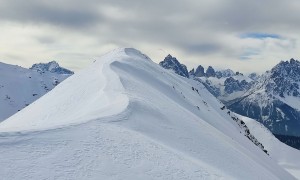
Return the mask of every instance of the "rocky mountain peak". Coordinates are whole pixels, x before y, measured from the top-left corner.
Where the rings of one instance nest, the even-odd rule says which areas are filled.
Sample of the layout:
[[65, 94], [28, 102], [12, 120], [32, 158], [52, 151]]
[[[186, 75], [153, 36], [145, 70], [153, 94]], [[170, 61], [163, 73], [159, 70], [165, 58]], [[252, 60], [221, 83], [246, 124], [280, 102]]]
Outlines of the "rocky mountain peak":
[[282, 61], [273, 68], [272, 67], [271, 74], [272, 72], [272, 77], [279, 76], [287, 76], [295, 78], [297, 78], [297, 80], [299, 80], [300, 74], [300, 63], [299, 61], [292, 58], [290, 61]]
[[177, 57], [174, 57], [169, 54], [169, 55], [165, 57], [165, 58], [161, 63], [160, 61], [159, 65], [166, 69], [171, 69], [177, 74], [181, 76], [189, 78], [189, 74], [186, 66], [185, 65], [180, 63], [176, 58]]
[[249, 78], [253, 80], [257, 80], [259, 76], [257, 73], [252, 73], [248, 75]]
[[215, 77], [216, 75], [215, 70], [211, 67], [213, 66], [209, 66], [207, 70], [206, 71], [206, 76], [209, 77]]
[[199, 65], [196, 70], [195, 72], [195, 76], [197, 77], [201, 77], [205, 76], [204, 67], [200, 65]]
[[60, 74], [73, 74], [75, 73], [67, 69], [60, 67], [58, 63], [55, 61], [51, 61], [47, 63], [43, 63], [33, 64], [31, 68], [29, 69], [37, 71], [41, 73], [48, 72]]
[[226, 70], [222, 70], [216, 71], [216, 77], [220, 79], [220, 78], [225, 77], [231, 77], [235, 75], [235, 73], [230, 69], [224, 69]]
[[282, 61], [273, 68], [271, 69], [270, 73], [270, 77], [273, 82], [272, 81], [270, 85], [268, 85], [273, 87], [273, 89], [274, 93], [280, 95], [281, 97], [285, 97], [286, 95], [291, 96], [300, 96], [299, 90], [300, 74], [300, 63], [299, 61], [292, 58], [290, 61]]

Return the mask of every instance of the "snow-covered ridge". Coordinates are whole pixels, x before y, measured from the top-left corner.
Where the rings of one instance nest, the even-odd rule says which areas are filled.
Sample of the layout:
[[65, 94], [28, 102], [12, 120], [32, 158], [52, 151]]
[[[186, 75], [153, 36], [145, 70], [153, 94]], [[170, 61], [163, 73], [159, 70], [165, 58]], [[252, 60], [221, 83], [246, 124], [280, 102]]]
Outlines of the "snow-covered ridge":
[[[0, 131], [26, 131], [48, 129], [60, 127], [72, 124], [77, 124], [98, 118], [115, 114], [120, 112], [127, 108], [128, 100], [127, 96], [122, 94], [123, 90], [123, 87], [117, 75], [111, 70], [110, 65], [120, 56], [124, 56], [125, 52], [121, 49], [118, 49], [104, 56], [85, 70], [75, 74], [51, 91], [43, 98], [27, 107], [26, 111], [22, 111], [14, 115], [7, 120], [1, 123]], [[30, 118], [23, 120], [22, 116], [29, 116]], [[53, 113], [43, 113], [44, 110], [52, 112]], [[105, 79], [110, 76], [109, 80]], [[96, 95], [94, 98], [91, 94]]]
[[[55, 71], [51, 72], [47, 70], [37, 72], [37, 70], [23, 68], [19, 66], [11, 65], [3, 63], [0, 63], [0, 122], [4, 120], [19, 111], [33, 102], [55, 87], [65, 79], [69, 77], [73, 73], [62, 73], [61, 70], [59, 74]], [[56, 70], [63, 69], [67, 72], [72, 72], [61, 67], [56, 63], [55, 67], [59, 67]]]
[[211, 95], [202, 84], [196, 81], [184, 78], [162, 68], [137, 50], [130, 48], [126, 48], [113, 51], [103, 56], [88, 68], [72, 76], [59, 85], [55, 89], [15, 115], [0, 124], [0, 146], [1, 162], [0, 177], [7, 179], [21, 179], [25, 177], [31, 179], [59, 178], [66, 179], [213, 179], [295, 179], [290, 174], [280, 167], [265, 153], [248, 139], [243, 132], [240, 124], [233, 120], [231, 115], [223, 109], [224, 105]]

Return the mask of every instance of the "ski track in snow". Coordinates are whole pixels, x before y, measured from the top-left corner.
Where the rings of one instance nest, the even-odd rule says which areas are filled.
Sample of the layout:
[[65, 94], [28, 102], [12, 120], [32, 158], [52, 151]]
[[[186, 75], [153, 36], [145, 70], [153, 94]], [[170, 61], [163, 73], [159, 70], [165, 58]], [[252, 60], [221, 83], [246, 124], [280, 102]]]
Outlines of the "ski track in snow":
[[[193, 81], [189, 82], [159, 67], [138, 51], [133, 49], [118, 49], [102, 57], [89, 68], [69, 78], [48, 94], [23, 110], [0, 124], [0, 178], [9, 179], [271, 179], [295, 179], [277, 165], [263, 152], [244, 136], [239, 133], [239, 128], [226, 113], [220, 110], [221, 104], [200, 85]], [[199, 88], [199, 94], [191, 90], [191, 86]]]

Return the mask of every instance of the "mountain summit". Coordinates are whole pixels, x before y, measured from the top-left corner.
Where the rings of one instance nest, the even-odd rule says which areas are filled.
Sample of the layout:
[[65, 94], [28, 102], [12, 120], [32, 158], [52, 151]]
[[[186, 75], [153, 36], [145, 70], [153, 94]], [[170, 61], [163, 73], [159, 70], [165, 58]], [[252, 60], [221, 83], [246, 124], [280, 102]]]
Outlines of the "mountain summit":
[[245, 95], [234, 100], [228, 103], [230, 109], [240, 114], [257, 120], [262, 123], [274, 133], [277, 135], [300, 136], [300, 107], [299, 103], [300, 99], [299, 93], [300, 75], [300, 62], [296, 60], [292, 59], [289, 61], [282, 61], [269, 71], [262, 75], [252, 87], [248, 91]]
[[178, 60], [174, 57], [172, 57], [169, 53], [169, 55], [165, 57], [165, 59], [161, 62], [159, 64], [166, 69], [172, 69], [175, 73], [188, 78], [189, 76], [189, 74], [186, 66], [182, 64], [180, 64]]
[[196, 81], [181, 77], [157, 65], [137, 50], [129, 48], [115, 50], [103, 56], [86, 69], [73, 75], [47, 94], [18, 113], [9, 118], [0, 124], [0, 152], [1, 156], [0, 167], [0, 176], [4, 179], [100, 179], [268, 179], [272, 180], [281, 179], [295, 179], [287, 172], [268, 156], [263, 146], [251, 133], [249, 129], [242, 120], [227, 109], [214, 97], [210, 94], [202, 84]]
[[71, 75], [75, 73], [69, 70], [59, 66], [59, 65], [56, 61], [52, 61], [48, 63], [41, 63], [32, 65], [31, 70], [34, 70], [38, 72], [45, 73], [43, 72], [48, 72], [60, 74], [67, 74]]
[[270, 79], [271, 81], [265, 86], [268, 86], [267, 90], [269, 91], [273, 91], [274, 95], [278, 95], [283, 98], [286, 96], [289, 96], [300, 97], [299, 89], [300, 77], [300, 63], [299, 61], [292, 58], [290, 61], [283, 61], [281, 62], [273, 68], [271, 70], [270, 75]]
[[[201, 82], [210, 92], [227, 106], [231, 110], [239, 114], [255, 119], [264, 125], [281, 140], [292, 147], [299, 148], [300, 146], [300, 107], [299, 103], [300, 99], [300, 62], [292, 58], [288, 61], [282, 61], [279, 63], [269, 71], [259, 76], [255, 73], [251, 73], [248, 77], [238, 72], [234, 73], [231, 69], [216, 71], [210, 65], [204, 74], [204, 69], [200, 64], [196, 70], [190, 71], [190, 78]], [[176, 74], [178, 72], [173, 69]]]

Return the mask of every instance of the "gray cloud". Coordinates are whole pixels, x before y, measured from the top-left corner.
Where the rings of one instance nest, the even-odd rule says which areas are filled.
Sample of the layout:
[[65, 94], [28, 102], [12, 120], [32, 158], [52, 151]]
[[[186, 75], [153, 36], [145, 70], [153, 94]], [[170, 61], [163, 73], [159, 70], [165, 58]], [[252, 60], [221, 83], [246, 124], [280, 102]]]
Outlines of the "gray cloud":
[[193, 53], [195, 53], [206, 54], [204, 55], [214, 53], [220, 50], [221, 48], [218, 44], [208, 43], [201, 43], [197, 44], [194, 44], [186, 46], [187, 50]]
[[41, 36], [43, 37], [36, 37], [37, 41], [42, 44], [52, 44], [56, 42], [54, 38], [49, 37], [45, 36]]
[[[285, 1], [279, 0], [252, 1], [242, 0], [204, 0], [200, 1], [192, 0], [183, 1], [179, 0], [158, 0], [148, 1], [132, 0], [128, 1], [118, 0], [71, 0], [61, 1], [29, 0], [25, 3], [17, 0], [13, 0], [0, 3], [0, 28], [6, 28], [6, 34], [2, 33], [3, 36], [11, 36], [12, 32], [5, 23], [13, 23], [16, 37], [19, 32], [23, 32], [28, 40], [33, 39], [31, 46], [33, 53], [42, 54], [40, 58], [54, 58], [65, 59], [67, 63], [74, 63], [85, 64], [79, 59], [86, 59], [98, 55], [104, 51], [120, 46], [133, 46], [144, 51], [156, 60], [162, 59], [164, 55], [161, 51], [156, 53], [154, 49], [163, 49], [183, 58], [188, 66], [194, 66], [198, 63], [222, 66], [229, 66], [244, 57], [252, 61], [266, 59], [262, 65], [260, 71], [264, 70], [273, 65], [282, 58], [289, 58], [297, 55], [299, 36], [299, 25], [300, 17], [298, 13], [300, 9], [300, 3], [296, 0]], [[256, 33], [276, 34], [285, 38], [274, 41], [266, 39], [251, 40], [240, 38], [241, 34]], [[39, 35], [33, 35], [29, 32], [24, 32], [24, 27], [31, 28]], [[248, 70], [250, 64], [239, 64], [237, 68]], [[10, 48], [21, 45], [17, 36]], [[8, 48], [0, 57], [5, 58], [5, 54], [11, 54], [13, 50]], [[16, 56], [26, 55], [25, 50]], [[250, 53], [255, 48], [259, 53]], [[70, 64], [70, 68], [79, 66]], [[79, 52], [81, 56], [73, 56]], [[272, 53], [275, 49], [276, 54]], [[32, 58], [28, 55], [27, 59]], [[208, 63], [207, 58], [211, 59]]]
[[48, 1], [43, 1], [30, 0], [25, 2], [21, 2], [17, 0], [12, 0], [1, 3], [0, 8], [0, 19], [8, 21], [16, 21], [24, 24], [29, 23], [48, 24], [58, 26], [79, 28], [93, 24], [101, 20], [101, 18], [92, 7], [81, 8], [79, 4], [76, 6], [72, 6], [72, 2], [67, 3], [63, 5], [59, 2], [51, 1], [51, 5]]

